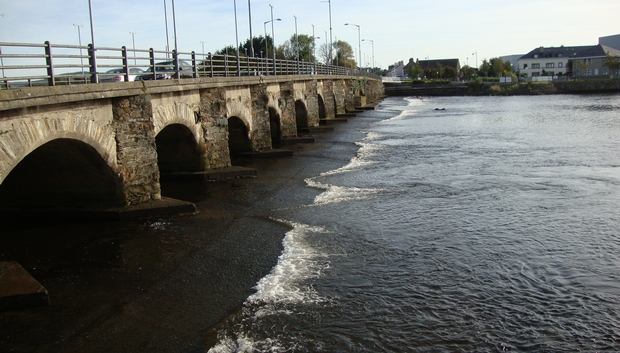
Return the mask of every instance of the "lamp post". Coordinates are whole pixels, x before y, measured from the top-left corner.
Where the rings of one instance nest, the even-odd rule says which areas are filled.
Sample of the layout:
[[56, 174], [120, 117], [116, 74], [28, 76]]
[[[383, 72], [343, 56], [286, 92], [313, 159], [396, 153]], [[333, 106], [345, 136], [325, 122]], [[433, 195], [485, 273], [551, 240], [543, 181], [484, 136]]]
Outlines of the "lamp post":
[[476, 69], [478, 69], [478, 61], [477, 56], [477, 52], [476, 50], [473, 54], [472, 52], [472, 56], [475, 55], [476, 59]]
[[272, 35], [273, 63], [273, 72], [275, 76], [276, 74], [276, 62], [275, 43], [275, 36], [274, 29], [273, 8], [274, 8], [270, 3], [269, 5], [271, 9], [271, 17]]
[[85, 26], [78, 24], [73, 24], [73, 26], [77, 27], [78, 31], [78, 38], [80, 50], [81, 69], [82, 73], [83, 75], [84, 73], [84, 68], [82, 50], [82, 45], [80, 28]]
[[251, 4], [250, 0], [248, 0], [249, 19], [249, 23], [250, 41], [250, 56], [254, 58], [255, 54], [253, 43], [252, 26], [251, 8]]
[[359, 25], [355, 24], [345, 23], [345, 25], [356, 26], [358, 29], [358, 40], [359, 58], [358, 67], [359, 69], [362, 60], [361, 49], [361, 28]]
[[367, 41], [371, 42], [372, 48], [372, 61], [373, 71], [375, 67], [374, 58], [374, 41], [370, 39], [362, 39], [362, 41]]
[[312, 23], [312, 30], [313, 36], [312, 34], [313, 44], [313, 48], [312, 59], [314, 63], [315, 69], [316, 72], [316, 55], [315, 57], [316, 49], [316, 40], [317, 38], [320, 39], [320, 37], [315, 37], [315, 27]]
[[[2, 75], [3, 79], [5, 77], [3, 59], [1, 55], [2, 55], [2, 51], [0, 46], [0, 67], [2, 67]], [[4, 17], [4, 14], [2, 13], [0, 13], [0, 17]], [[8, 84], [9, 83], [5, 82], [5, 86], [8, 86]], [[83, 66], [82, 69], [83, 71]]]
[[133, 49], [134, 59], [134, 65], [136, 65], [136, 58], [135, 41], [135, 36], [136, 32], [129, 31], [131, 32], [129, 32], [132, 36]]
[[202, 64], [201, 64], [203, 71], [203, 73], [206, 69], [205, 67], [206, 63], [204, 50], [204, 46], [205, 42], [204, 41], [200, 41], [202, 46]]
[[174, 0], [172, 0], [173, 22], [174, 43], [175, 47], [174, 63], [175, 69], [175, 78], [178, 79], [180, 78], [179, 66], [178, 55], [178, 38], [176, 28], [176, 22], [175, 7]]
[[169, 55], [170, 48], [169, 37], [168, 26], [167, 15], [167, 11], [166, 0], [164, 0], [164, 13], [165, 21], [166, 39], [166, 56], [168, 59]]
[[92, 7], [92, 0], [89, 0], [89, 13], [90, 17], [91, 39], [91, 46], [90, 51], [92, 67], [91, 68], [92, 72], [91, 79], [91, 83], [98, 83], [99, 78], [98, 77], [96, 61], [96, 54], [95, 56], [96, 50], [94, 32], [93, 18]]
[[299, 74], [299, 44], [297, 26], [297, 16], [294, 16], [295, 20], [295, 33], [296, 51], [296, 58], [297, 70], [297, 74]]
[[235, 25], [236, 45], [236, 60], [237, 72], [237, 76], [241, 76], [240, 62], [239, 43], [238, 34], [237, 17], [236, 4], [236, 0], [233, 1], [234, 5], [234, 11]]
[[[266, 29], [266, 25], [269, 23], [271, 23], [274, 21], [272, 18], [272, 20], [264, 22], [265, 43], [265, 56], [266, 60], [269, 56], [268, 49], [268, 44], [266, 35], [267, 35]], [[275, 51], [275, 47], [273, 41], [273, 35], [272, 37], [272, 46], [274, 46], [274, 53]], [[276, 21], [282, 21], [280, 20], [282, 19], [278, 18], [274, 20]], [[274, 59], [275, 57], [275, 52], [274, 54]], [[262, 53], [261, 56], [262, 58]], [[266, 63], [265, 65], [267, 65]]]
[[[332, 23], [331, 4], [331, 0], [326, 0], [328, 1], [320, 1], [323, 2], [327, 2], [329, 7], [329, 17], [330, 29], [330, 33], [329, 40], [330, 38], [329, 45], [329, 61], [331, 64], [332, 56], [332, 49], [333, 45], [332, 36]], [[326, 41], [327, 39], [327, 34], [326, 36]]]

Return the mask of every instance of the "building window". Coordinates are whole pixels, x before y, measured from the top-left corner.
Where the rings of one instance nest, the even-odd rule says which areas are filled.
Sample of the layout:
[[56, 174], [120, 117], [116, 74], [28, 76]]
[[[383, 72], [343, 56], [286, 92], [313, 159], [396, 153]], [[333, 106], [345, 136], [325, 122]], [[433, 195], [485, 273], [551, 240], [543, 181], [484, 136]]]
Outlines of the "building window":
[[528, 64], [523, 64], [523, 69], [527, 69], [528, 68]]
[[536, 77], [540, 76], [540, 73], [538, 72], [532, 72], [532, 77]]
[[588, 70], [588, 71], [587, 75], [590, 76], [592, 75], [592, 70]]
[[540, 64], [538, 63], [533, 63], [532, 65], [532, 69], [538, 69], [540, 68]]
[[563, 63], [561, 62], [558, 63], [558, 68], [563, 68]]
[[546, 63], [546, 68], [554, 68], [554, 63]]
[[608, 75], [609, 73], [607, 68], [603, 68], [602, 70], [602, 74], [604, 75]]

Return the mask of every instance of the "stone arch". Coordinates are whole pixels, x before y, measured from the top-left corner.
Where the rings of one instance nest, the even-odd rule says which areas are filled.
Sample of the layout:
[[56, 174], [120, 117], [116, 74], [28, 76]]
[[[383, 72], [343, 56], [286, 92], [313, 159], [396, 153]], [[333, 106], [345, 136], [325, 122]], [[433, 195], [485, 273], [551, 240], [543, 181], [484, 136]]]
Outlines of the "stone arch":
[[118, 206], [124, 203], [123, 183], [122, 176], [113, 170], [108, 163], [94, 147], [85, 142], [75, 139], [65, 137], [51, 140], [39, 146], [21, 160], [5, 178], [0, 187], [0, 206], [4, 207], [41, 206], [84, 206], [88, 205], [107, 206]]
[[268, 92], [268, 99], [266, 107], [269, 117], [269, 122], [272, 148], [279, 148], [281, 145], [283, 127], [282, 124], [282, 111], [278, 104], [276, 95], [280, 91], [276, 92]]
[[11, 122], [11, 128], [4, 131], [0, 135], [0, 184], [2, 184], [7, 175], [29, 154], [45, 144], [57, 139], [68, 139], [80, 141], [93, 148], [113, 171], [118, 172], [115, 133], [110, 124], [100, 122], [77, 115], [69, 117], [55, 118], [26, 119], [16, 122]]
[[153, 110], [154, 132], [157, 135], [168, 126], [174, 124], [184, 125], [192, 134], [196, 143], [199, 145], [203, 145], [202, 128], [200, 123], [201, 119], [198, 113], [191, 109], [189, 105], [185, 103], [174, 103], [176, 104], [162, 105]]
[[297, 128], [304, 127], [308, 127], [309, 125], [309, 117], [307, 108], [305, 103], [301, 100], [296, 100], [295, 103], [295, 112]]
[[247, 125], [245, 123], [241, 118], [234, 116], [228, 118], [228, 141], [229, 149], [231, 156], [244, 152], [251, 151], [252, 149], [252, 145]]
[[165, 173], [179, 171], [200, 171], [205, 169], [205, 160], [204, 156], [206, 152], [204, 144], [200, 145], [197, 141], [192, 131], [184, 124], [169, 124], [156, 135], [155, 139], [157, 150], [158, 168], [161, 173]]
[[227, 117], [229, 118], [234, 117], [241, 120], [247, 129], [247, 136], [250, 141], [252, 140], [252, 135], [253, 127], [250, 110], [240, 99], [228, 99], [226, 107], [227, 107]]

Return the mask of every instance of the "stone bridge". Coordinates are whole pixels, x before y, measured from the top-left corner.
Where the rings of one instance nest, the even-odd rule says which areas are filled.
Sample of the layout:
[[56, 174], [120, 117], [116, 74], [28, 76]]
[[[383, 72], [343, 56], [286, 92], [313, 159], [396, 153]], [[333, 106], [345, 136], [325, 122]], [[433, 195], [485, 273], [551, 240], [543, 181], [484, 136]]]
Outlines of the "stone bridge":
[[355, 93], [363, 82], [362, 93], [371, 99], [384, 95], [381, 81], [343, 76], [309, 76], [282, 76], [210, 78], [25, 88], [0, 91], [0, 206], [7, 207], [93, 204], [116, 206], [132, 206], [161, 199], [160, 173], [209, 171], [231, 167], [231, 154], [247, 151], [263, 151], [278, 147], [284, 140], [296, 137], [300, 128], [318, 126], [320, 119], [331, 119], [355, 107]]

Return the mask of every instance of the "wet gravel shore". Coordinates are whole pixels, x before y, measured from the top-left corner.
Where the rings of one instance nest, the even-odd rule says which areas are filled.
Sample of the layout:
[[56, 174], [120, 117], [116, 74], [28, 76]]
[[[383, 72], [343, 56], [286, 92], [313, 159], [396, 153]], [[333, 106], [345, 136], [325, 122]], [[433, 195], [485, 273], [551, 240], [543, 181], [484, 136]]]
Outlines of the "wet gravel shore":
[[336, 128], [334, 132], [317, 135], [315, 143], [289, 146], [295, 151], [295, 156], [272, 159], [247, 159], [235, 161], [236, 165], [257, 168], [260, 177], [253, 179], [240, 179], [218, 182], [178, 182], [162, 184], [163, 195], [195, 203], [199, 212], [195, 214], [143, 219], [133, 221], [68, 223], [14, 224], [5, 226], [0, 236], [0, 260], [17, 261], [33, 275], [50, 293], [51, 306], [0, 313], [0, 352], [204, 352], [215, 343], [215, 326], [240, 307], [245, 299], [254, 292], [253, 286], [273, 268], [282, 250], [281, 242], [288, 227], [274, 219], [274, 211], [311, 203], [320, 191], [306, 186], [303, 179], [346, 165], [358, 148], [354, 143], [364, 135], [352, 126], [366, 124], [363, 118], [355, 124]]

